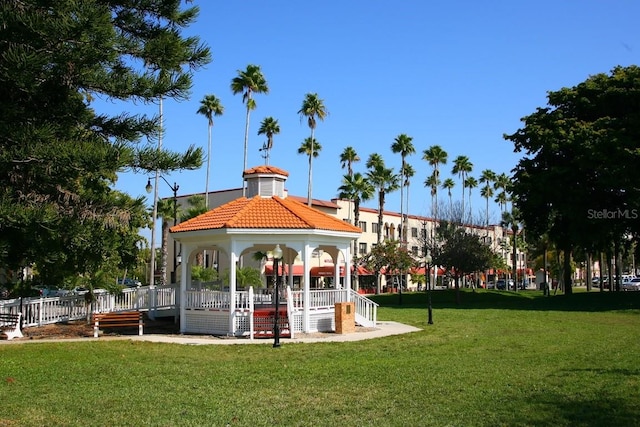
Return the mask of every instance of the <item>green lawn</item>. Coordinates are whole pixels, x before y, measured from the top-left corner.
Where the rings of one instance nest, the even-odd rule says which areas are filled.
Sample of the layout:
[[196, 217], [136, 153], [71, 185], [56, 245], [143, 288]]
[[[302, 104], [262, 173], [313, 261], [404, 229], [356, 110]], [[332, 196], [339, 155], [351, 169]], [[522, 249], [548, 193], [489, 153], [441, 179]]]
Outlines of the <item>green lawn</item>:
[[640, 293], [579, 292], [568, 298], [563, 295], [544, 297], [538, 292], [463, 292], [461, 305], [456, 307], [453, 291], [433, 292], [434, 325], [428, 326], [425, 294], [403, 294], [403, 305], [398, 307], [398, 295], [375, 296], [380, 305], [379, 320], [393, 320], [425, 328], [420, 332], [381, 339], [344, 343], [291, 344], [285, 339], [280, 350], [269, 345], [197, 346], [121, 341], [97, 341], [0, 345], [0, 426], [462, 426], [640, 426]]

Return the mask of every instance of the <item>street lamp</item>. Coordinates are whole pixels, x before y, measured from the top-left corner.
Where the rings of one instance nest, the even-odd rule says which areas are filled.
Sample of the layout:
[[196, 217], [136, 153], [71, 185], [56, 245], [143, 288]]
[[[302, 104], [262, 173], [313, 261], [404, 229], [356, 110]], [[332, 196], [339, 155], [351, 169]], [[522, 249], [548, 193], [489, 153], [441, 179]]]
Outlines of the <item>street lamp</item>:
[[[153, 247], [155, 244], [155, 225], [157, 218], [157, 190], [154, 199], [154, 204], [152, 233], [152, 244], [151, 261], [152, 271], [149, 284], [154, 285], [154, 274], [155, 270], [154, 266], [155, 262], [155, 248]], [[163, 175], [157, 175], [163, 179], [173, 192], [173, 226], [177, 226], [177, 192], [180, 186], [175, 183], [172, 186]], [[176, 242], [174, 238], [173, 243], [173, 270], [171, 274], [171, 282], [174, 283], [176, 282], [175, 278], [177, 266], [180, 262], [177, 261], [176, 250]], [[148, 194], [154, 189], [149, 177], [148, 182], [145, 188]]]
[[279, 264], [281, 259], [283, 255], [283, 252], [278, 243], [272, 252], [273, 258], [274, 275], [275, 285], [275, 296], [274, 300], [275, 304], [274, 327], [273, 326], [274, 337], [274, 341], [273, 348], [280, 348], [280, 338], [279, 315], [279, 287], [280, 283]]
[[429, 272], [432, 262], [432, 258], [428, 250], [425, 256], [425, 277], [427, 286], [428, 308], [428, 319], [427, 323], [430, 325], [433, 324], [432, 310], [431, 291], [431, 278]]

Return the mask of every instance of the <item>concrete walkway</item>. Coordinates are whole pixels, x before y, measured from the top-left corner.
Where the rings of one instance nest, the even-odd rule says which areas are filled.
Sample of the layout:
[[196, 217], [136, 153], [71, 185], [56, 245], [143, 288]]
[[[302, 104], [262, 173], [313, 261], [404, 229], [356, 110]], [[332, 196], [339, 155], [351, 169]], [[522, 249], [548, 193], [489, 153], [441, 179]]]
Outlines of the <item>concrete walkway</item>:
[[[378, 322], [376, 328], [364, 328], [355, 332], [347, 334], [325, 333], [302, 334], [302, 333], [295, 334], [295, 338], [280, 338], [281, 344], [298, 343], [341, 342], [357, 341], [371, 339], [420, 331], [421, 329], [396, 322], [385, 321], [383, 322]], [[225, 345], [240, 344], [273, 344], [273, 338], [260, 338], [256, 339], [228, 337], [205, 336], [195, 335], [159, 335], [151, 334], [148, 335], [126, 337], [132, 340], [193, 345], [202, 345], [221, 344]]]
[[[0, 344], [14, 344], [56, 342], [90, 342], [112, 340], [121, 340], [144, 341], [160, 343], [168, 343], [190, 345], [217, 345], [252, 344], [273, 344], [273, 338], [262, 338], [256, 339], [199, 335], [165, 334], [148, 334], [143, 336], [133, 335], [107, 336], [96, 338], [89, 337], [81, 338], [55, 339], [37, 339], [33, 340], [27, 339], [1, 340]], [[415, 327], [391, 321], [377, 322], [376, 328], [357, 328], [356, 332], [345, 334], [328, 333], [296, 334], [294, 338], [280, 338], [281, 345], [300, 343], [339, 342], [357, 341], [409, 333], [422, 330]]]

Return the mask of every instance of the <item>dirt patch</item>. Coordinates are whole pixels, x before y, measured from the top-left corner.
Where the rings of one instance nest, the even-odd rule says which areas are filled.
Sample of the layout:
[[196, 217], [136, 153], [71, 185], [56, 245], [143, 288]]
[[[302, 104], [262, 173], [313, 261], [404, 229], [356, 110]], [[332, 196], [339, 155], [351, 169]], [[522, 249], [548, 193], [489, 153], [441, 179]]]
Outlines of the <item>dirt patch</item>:
[[[63, 339], [74, 338], [93, 337], [94, 330], [92, 325], [83, 320], [52, 324], [36, 327], [27, 327], [22, 330], [25, 339], [31, 340], [46, 339]], [[173, 318], [151, 320], [144, 318], [144, 334], [175, 334], [179, 332], [179, 325], [175, 323]], [[110, 336], [133, 335], [137, 334], [137, 328], [126, 328], [113, 328], [101, 329], [101, 336]]]

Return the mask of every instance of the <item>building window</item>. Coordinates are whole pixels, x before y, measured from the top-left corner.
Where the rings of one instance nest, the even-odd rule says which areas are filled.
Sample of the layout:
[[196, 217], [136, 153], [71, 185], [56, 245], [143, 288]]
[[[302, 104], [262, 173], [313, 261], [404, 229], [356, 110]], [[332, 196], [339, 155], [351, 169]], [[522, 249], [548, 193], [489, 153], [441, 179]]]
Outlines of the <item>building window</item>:
[[359, 255], [365, 255], [367, 252], [367, 243], [359, 243]]
[[416, 227], [412, 227], [411, 230], [411, 237], [413, 238], [417, 238], [418, 236], [418, 229]]
[[364, 221], [359, 221], [359, 227], [361, 228], [362, 232], [365, 232], [366, 234], [367, 228], [367, 223]]
[[414, 256], [418, 256], [418, 250], [419, 250], [418, 246], [412, 246], [411, 250]]
[[372, 233], [377, 234], [378, 232], [378, 223], [372, 223]]

